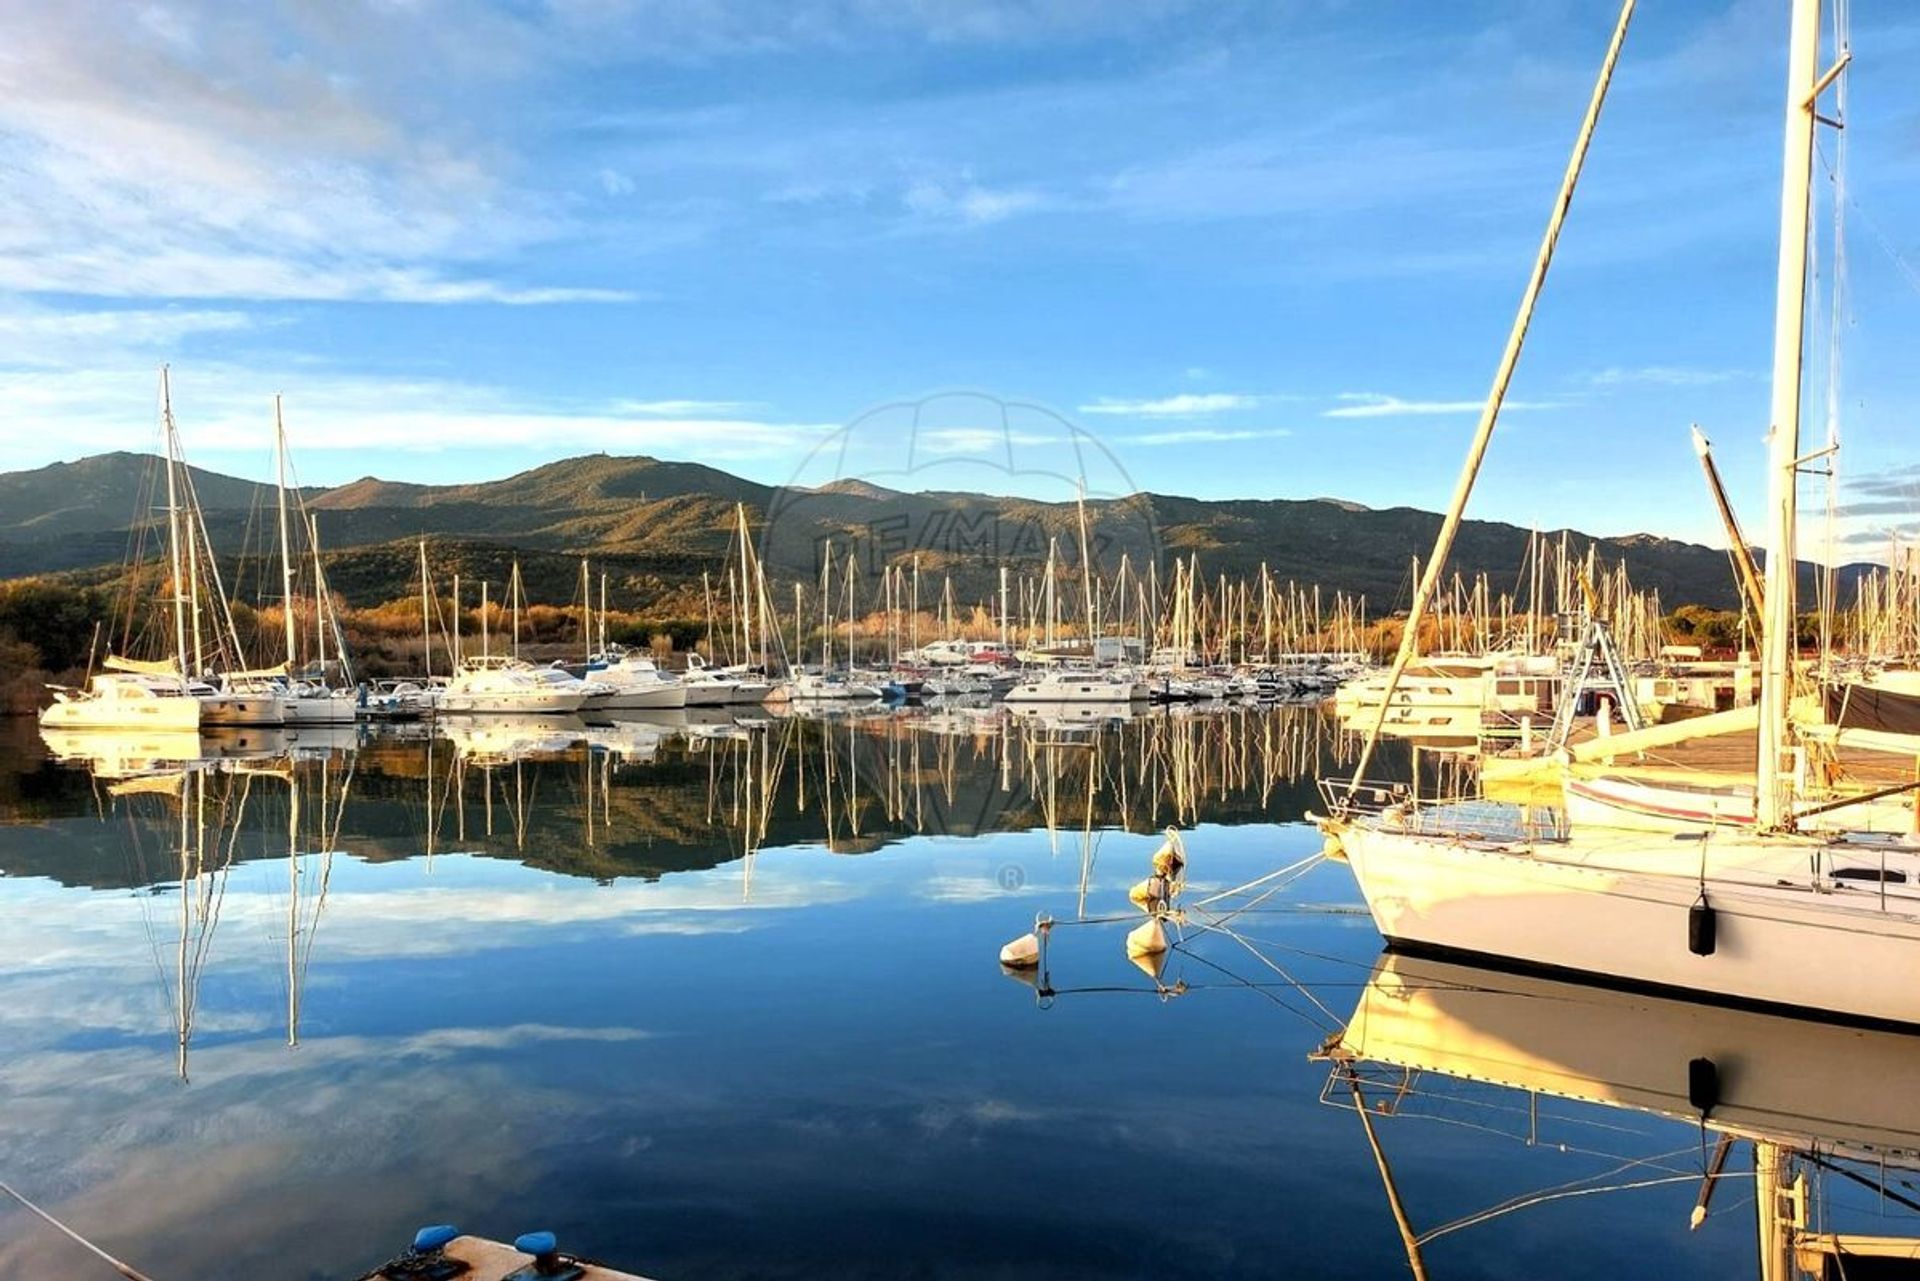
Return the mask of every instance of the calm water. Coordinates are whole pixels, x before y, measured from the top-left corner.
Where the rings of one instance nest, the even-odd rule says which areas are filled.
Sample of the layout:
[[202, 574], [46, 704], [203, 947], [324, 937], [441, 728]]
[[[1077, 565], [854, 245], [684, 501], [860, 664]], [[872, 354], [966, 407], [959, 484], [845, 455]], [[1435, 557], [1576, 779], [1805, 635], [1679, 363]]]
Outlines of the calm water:
[[[1046, 915], [1118, 917], [1168, 823], [1187, 833], [1191, 901], [1277, 870], [1318, 851], [1312, 778], [1350, 758], [1351, 744], [1317, 711], [1285, 709], [1056, 726], [966, 714], [578, 728], [488, 724], [416, 733], [214, 743], [221, 758], [181, 774], [139, 753], [82, 764], [51, 759], [30, 724], [0, 730], [0, 1175], [156, 1278], [352, 1277], [396, 1251], [420, 1223], [448, 1220], [495, 1237], [550, 1226], [568, 1246], [657, 1277], [1228, 1277], [1405, 1275], [1407, 1261], [1360, 1118], [1313, 1052], [1361, 1002], [1381, 949], [1345, 866], [1324, 863], [1271, 896], [1228, 895], [1156, 980], [1124, 957], [1126, 921], [1058, 927], [1048, 953], [1049, 998], [998, 968], [997, 949]], [[1707, 1143], [1697, 1128], [1631, 1112], [1460, 1087], [1374, 1120], [1416, 1230], [1578, 1179], [1668, 1178], [1649, 1189], [1552, 1201], [1427, 1244], [1434, 1277], [1602, 1277], [1752, 1273], [1751, 1185], [1725, 1186], [1700, 1232], [1685, 1229]], [[19, 1211], [0, 1208], [0, 1277], [105, 1276], [72, 1246]]]

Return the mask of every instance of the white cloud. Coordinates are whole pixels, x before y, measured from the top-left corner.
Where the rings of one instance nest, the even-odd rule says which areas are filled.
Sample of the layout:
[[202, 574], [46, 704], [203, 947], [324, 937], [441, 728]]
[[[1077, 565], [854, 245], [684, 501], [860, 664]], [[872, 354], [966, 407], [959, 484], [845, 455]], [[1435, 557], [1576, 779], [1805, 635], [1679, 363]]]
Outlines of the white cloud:
[[1121, 445], [1156, 446], [1285, 438], [1293, 434], [1285, 428], [1265, 429], [1230, 429], [1194, 428], [1154, 432], [1118, 438], [1115, 443]]
[[598, 175], [599, 182], [604, 193], [612, 198], [631, 194], [637, 189], [634, 181], [619, 171], [609, 168], [602, 168]]
[[[285, 418], [297, 456], [375, 449], [432, 452], [513, 448], [685, 453], [688, 440], [700, 440], [702, 455], [710, 459], [798, 456], [839, 425], [782, 421], [711, 409], [690, 401], [675, 415], [669, 402], [652, 402], [652, 413], [618, 402], [567, 403], [522, 397], [495, 386], [447, 380], [352, 375], [305, 368], [271, 374], [230, 365], [200, 364], [174, 373], [173, 404], [190, 457], [203, 462], [209, 453], [259, 457], [262, 476], [269, 450], [272, 396], [284, 392]], [[156, 373], [151, 367], [130, 363], [98, 368], [0, 368], [0, 402], [9, 405], [9, 431], [0, 444], [0, 468], [38, 466], [48, 461], [47, 440], [74, 442], [71, 457], [108, 450], [152, 448], [155, 436]]]
[[611, 407], [616, 413], [678, 417], [714, 415], [735, 415], [765, 408], [761, 402], [681, 399], [664, 399], [650, 401], [628, 400], [616, 400]]
[[938, 454], [975, 455], [990, 454], [1016, 446], [1032, 446], [1052, 444], [1068, 438], [1065, 432], [1055, 435], [1016, 431], [1000, 427], [975, 428], [955, 427], [921, 430], [915, 433], [912, 443], [915, 450]]
[[231, 333], [254, 327], [255, 319], [243, 311], [175, 308], [110, 309], [66, 312], [21, 305], [0, 308], [0, 364], [41, 366], [97, 364], [101, 359], [172, 348], [193, 335]]
[[1045, 198], [1035, 191], [1018, 189], [994, 190], [979, 185], [964, 173], [958, 180], [949, 182], [924, 179], [912, 183], [902, 195], [902, 202], [909, 212], [927, 221], [974, 226], [996, 223], [1018, 213], [1034, 211], [1046, 205]]
[[1744, 381], [1758, 381], [1764, 376], [1754, 371], [1719, 368], [1656, 365], [1633, 368], [1609, 367], [1589, 375], [1586, 380], [1589, 385], [1597, 387], [1644, 385], [1668, 387], [1712, 385]]
[[1156, 399], [1134, 399], [1101, 397], [1089, 404], [1079, 406], [1079, 412], [1085, 414], [1139, 417], [1196, 417], [1257, 407], [1271, 399], [1263, 396], [1228, 393], [1181, 393]]
[[[1396, 396], [1378, 393], [1342, 393], [1335, 398], [1344, 403], [1337, 407], [1322, 411], [1322, 416], [1330, 418], [1362, 418], [1443, 415], [1478, 413], [1485, 407], [1482, 401], [1407, 400]], [[1503, 412], [1553, 409], [1559, 407], [1551, 403], [1508, 400], [1502, 406]]]
[[506, 183], [511, 162], [480, 135], [467, 139], [411, 87], [422, 65], [450, 83], [500, 82], [514, 74], [510, 19], [474, 15], [455, 23], [399, 5], [364, 11], [351, 24], [304, 23], [290, 33], [275, 12], [187, 1], [133, 22], [108, 0], [80, 0], [54, 9], [0, 8], [0, 171], [0, 289], [122, 297], [273, 298], [526, 303], [611, 300], [630, 296], [619, 288], [515, 283], [478, 268], [569, 229], [558, 209]]

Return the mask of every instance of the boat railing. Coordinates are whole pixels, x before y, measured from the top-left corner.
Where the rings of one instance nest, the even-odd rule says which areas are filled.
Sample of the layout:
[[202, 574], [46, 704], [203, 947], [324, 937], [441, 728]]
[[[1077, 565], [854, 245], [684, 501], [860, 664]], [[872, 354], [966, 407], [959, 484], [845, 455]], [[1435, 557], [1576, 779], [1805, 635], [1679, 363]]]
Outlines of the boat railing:
[[1568, 828], [1564, 812], [1556, 807], [1521, 804], [1456, 795], [1422, 797], [1407, 780], [1355, 780], [1341, 777], [1318, 779], [1317, 786], [1330, 814], [1345, 814], [1421, 835], [1505, 844], [1566, 841]]

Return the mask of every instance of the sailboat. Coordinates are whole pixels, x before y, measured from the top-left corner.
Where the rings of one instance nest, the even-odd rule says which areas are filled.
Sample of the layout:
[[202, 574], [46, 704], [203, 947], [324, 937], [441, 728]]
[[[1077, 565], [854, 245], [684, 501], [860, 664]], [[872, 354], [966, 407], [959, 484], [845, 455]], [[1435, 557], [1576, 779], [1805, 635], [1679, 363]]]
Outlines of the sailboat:
[[[1920, 1025], [1920, 846], [1909, 838], [1807, 831], [1798, 791], [1805, 756], [1791, 741], [1788, 712], [1794, 674], [1795, 515], [1809, 230], [1811, 161], [1818, 99], [1846, 67], [1847, 55], [1820, 73], [1820, 0], [1794, 0], [1792, 9], [1769, 465], [1769, 533], [1753, 825], [1744, 831], [1706, 824], [1679, 833], [1655, 833], [1577, 823], [1540, 831], [1490, 829], [1482, 808], [1429, 805], [1365, 781], [1371, 739], [1352, 778], [1325, 787], [1333, 812], [1320, 821], [1331, 851], [1347, 859], [1380, 932], [1402, 949], [1444, 952], [1727, 1001], [1796, 1009], [1849, 1019]], [[1622, 13], [1544, 244], [1405, 634], [1412, 637], [1458, 524], [1512, 372], [1634, 6], [1630, 0]], [[1411, 656], [1404, 640], [1396, 673]]]
[[39, 722], [47, 730], [134, 730], [167, 733], [198, 731], [202, 718], [202, 704], [187, 680], [189, 615], [198, 636], [198, 617], [185, 572], [184, 536], [167, 377], [164, 367], [161, 376], [162, 415], [166, 433], [167, 538], [169, 562], [168, 593], [174, 644], [173, 656], [164, 660], [137, 660], [109, 653], [83, 689], [49, 685], [55, 701], [41, 711]]
[[833, 560], [832, 545], [828, 542], [822, 564], [821, 605], [822, 662], [818, 672], [795, 672], [789, 681], [790, 699], [809, 702], [876, 702], [883, 696], [880, 687], [853, 677], [854, 597], [854, 581], [855, 563], [850, 555], [848, 565], [848, 656], [846, 669], [836, 670], [833, 665], [833, 634], [830, 607]]
[[302, 521], [311, 549], [314, 580], [316, 639], [316, 681], [291, 680], [297, 668], [297, 643], [293, 604], [294, 573], [289, 528], [286, 437], [279, 395], [274, 402], [278, 509], [278, 532], [282, 574], [282, 609], [289, 680], [283, 710], [286, 724], [337, 724], [356, 720], [356, 698], [352, 691], [327, 687], [324, 676], [327, 664], [328, 596], [318, 542], [318, 523], [310, 517]]

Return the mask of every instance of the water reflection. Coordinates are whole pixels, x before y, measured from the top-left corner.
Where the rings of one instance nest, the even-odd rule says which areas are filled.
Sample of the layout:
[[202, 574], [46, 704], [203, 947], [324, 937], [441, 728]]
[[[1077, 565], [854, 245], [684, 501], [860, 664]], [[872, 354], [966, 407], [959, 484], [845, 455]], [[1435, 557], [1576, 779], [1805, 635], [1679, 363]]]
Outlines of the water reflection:
[[[1556, 1200], [1677, 1185], [1694, 1192], [1691, 1226], [1698, 1230], [1715, 1204], [1744, 1203], [1757, 1222], [1760, 1277], [1878, 1275], [1886, 1257], [1909, 1263], [1920, 1254], [1913, 1172], [1920, 1167], [1920, 1037], [1623, 992], [1439, 960], [1388, 955], [1379, 960], [1344, 1030], [1319, 1052], [1332, 1066], [1324, 1098], [1356, 1112], [1373, 1147], [1415, 1272], [1422, 1272], [1422, 1251], [1435, 1240]], [[1418, 1230], [1408, 1222], [1373, 1119], [1401, 1125], [1423, 1120], [1600, 1158], [1605, 1167]], [[1634, 1131], [1609, 1119], [1620, 1111], [1670, 1119], [1697, 1130], [1695, 1143], [1668, 1129], [1652, 1145], [1620, 1141]], [[1751, 1167], [1735, 1168], [1743, 1144]]]
[[[1352, 762], [1352, 740], [1313, 708], [1255, 708], [1082, 721], [953, 707], [845, 716], [654, 716], [607, 723], [481, 721], [171, 743], [8, 743], [0, 781], [0, 1173], [156, 1276], [356, 1276], [424, 1222], [449, 1219], [499, 1237], [544, 1225], [574, 1247], [658, 1276], [1204, 1276], [1389, 1275], [1407, 1266], [1371, 1153], [1307, 1051], [1334, 1044], [1367, 1096], [1405, 1067], [1430, 1084], [1445, 1068], [1391, 1058], [1386, 1013], [1459, 1045], [1522, 1044], [1545, 1000], [1518, 1004], [1513, 1028], [1454, 1007], [1454, 988], [1391, 980], [1345, 868], [1316, 863], [1313, 778]], [[1670, 1203], [1557, 1201], [1430, 1247], [1449, 1275], [1617, 1276], [1645, 1270], [1646, 1249], [1669, 1250], [1704, 1274], [1751, 1260], [1751, 1228], [1732, 1232], [1725, 1194], [1705, 1228], [1675, 1244]], [[1404, 1103], [1379, 1125], [1402, 1196], [1426, 1231], [1537, 1186], [1547, 1144], [1490, 1150], [1484, 1131], [1406, 1132]], [[1173, 951], [1137, 964], [1121, 947], [1133, 884], [1169, 825], [1186, 836], [1188, 925]], [[0, 1209], [0, 1277], [67, 1275], [70, 1246]], [[1030, 994], [998, 973], [992, 950], [1039, 912], [1086, 923], [1057, 931]], [[1630, 1116], [1649, 1153], [1702, 1150], [1684, 1109], [1626, 1110], [1565, 1084], [1563, 1105]], [[1714, 1123], [1746, 1127], [1754, 1100], [1738, 1067], [1759, 1052], [1711, 1048], [1725, 1085]], [[1431, 782], [1460, 760], [1423, 753], [1392, 764]], [[1877, 1050], [1859, 1061], [1901, 1095], [1904, 1072]], [[1849, 1136], [1892, 1148], [1898, 1116]], [[1810, 1041], [1805, 1070], [1852, 1050]]]

